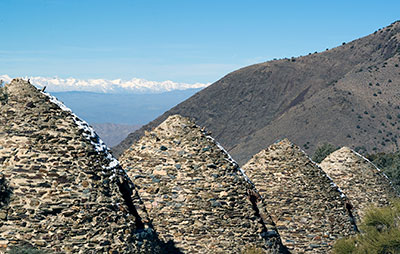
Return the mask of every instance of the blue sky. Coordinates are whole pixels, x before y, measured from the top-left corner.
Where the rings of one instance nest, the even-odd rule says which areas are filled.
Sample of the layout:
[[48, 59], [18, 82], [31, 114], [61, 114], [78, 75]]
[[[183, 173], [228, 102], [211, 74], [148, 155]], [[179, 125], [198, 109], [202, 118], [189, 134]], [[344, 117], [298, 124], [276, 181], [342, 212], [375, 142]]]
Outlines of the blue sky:
[[400, 1], [320, 1], [265, 1], [248, 0], [244, 1], [206, 0], [196, 1], [152, 0], [132, 1], [115, 0], [0, 0], [0, 32], [0, 74], [7, 74], [11, 76], [52, 76], [83, 78], [129, 79], [134, 77], [157, 81], [170, 80], [178, 82], [213, 82], [235, 69], [248, 65], [278, 58], [303, 55], [316, 51], [321, 51], [369, 34], [380, 28], [400, 19]]

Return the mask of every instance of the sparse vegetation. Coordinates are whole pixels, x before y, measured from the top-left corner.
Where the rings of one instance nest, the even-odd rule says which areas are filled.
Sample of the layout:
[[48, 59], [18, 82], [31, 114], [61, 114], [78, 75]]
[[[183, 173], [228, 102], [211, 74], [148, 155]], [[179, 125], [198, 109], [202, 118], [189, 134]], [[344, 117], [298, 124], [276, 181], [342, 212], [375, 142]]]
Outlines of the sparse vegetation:
[[331, 144], [327, 143], [324, 144], [318, 147], [317, 148], [312, 158], [313, 161], [317, 163], [319, 163], [323, 160], [330, 154], [335, 151], [339, 149], [339, 147], [337, 147]]
[[392, 206], [381, 208], [373, 208], [368, 211], [360, 227], [362, 233], [354, 237], [341, 239], [336, 242], [333, 248], [333, 252], [336, 254], [373, 254], [377, 253], [384, 254], [389, 254], [400, 253], [400, 200], [394, 201]]
[[355, 151], [361, 154], [365, 154], [367, 151], [366, 147], [364, 146], [358, 146], [354, 148]]
[[367, 155], [366, 157], [385, 173], [389, 178], [395, 187], [400, 191], [400, 152], [395, 152], [397, 153], [380, 153]]

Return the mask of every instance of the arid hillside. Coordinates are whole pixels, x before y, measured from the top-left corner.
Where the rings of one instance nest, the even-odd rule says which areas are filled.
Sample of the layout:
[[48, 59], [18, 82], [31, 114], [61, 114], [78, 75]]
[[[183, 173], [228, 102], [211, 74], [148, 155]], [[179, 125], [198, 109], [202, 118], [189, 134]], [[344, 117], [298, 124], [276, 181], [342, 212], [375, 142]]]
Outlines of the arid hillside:
[[368, 152], [379, 151], [391, 151], [398, 148], [400, 136], [400, 99], [399, 95], [400, 89], [400, 22], [396, 22], [391, 25], [372, 34], [326, 51], [296, 58], [283, 59], [252, 65], [238, 70], [227, 75], [220, 80], [165, 113], [129, 136], [112, 151], [118, 156], [143, 135], [144, 131], [152, 129], [171, 115], [178, 114], [195, 119], [198, 124], [204, 126], [212, 133], [240, 164], [244, 164], [250, 157], [279, 139], [287, 137], [311, 154], [320, 143], [329, 142], [335, 145], [367, 150]]

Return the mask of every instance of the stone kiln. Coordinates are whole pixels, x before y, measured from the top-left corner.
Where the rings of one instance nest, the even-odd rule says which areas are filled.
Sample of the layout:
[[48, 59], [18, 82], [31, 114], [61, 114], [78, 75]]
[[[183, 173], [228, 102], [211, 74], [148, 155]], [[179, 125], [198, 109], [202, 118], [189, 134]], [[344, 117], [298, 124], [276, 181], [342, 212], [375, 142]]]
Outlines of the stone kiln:
[[243, 168], [248, 176], [252, 180], [267, 204], [267, 208], [279, 231], [283, 244], [295, 253], [327, 253], [337, 238], [353, 234], [354, 232], [350, 217], [345, 207], [345, 198], [329, 177], [296, 146], [286, 139], [272, 145], [254, 156]]
[[140, 202], [134, 195], [135, 189], [127, 176], [92, 129], [53, 98], [41, 92], [24, 80], [18, 79], [13, 81], [5, 87], [8, 98], [4, 104], [0, 106], [0, 171], [3, 175], [0, 184], [1, 197], [0, 216], [0, 244], [5, 248], [28, 243], [36, 247], [58, 253], [138, 253], [148, 251], [154, 252], [159, 250], [158, 242], [151, 228], [146, 225], [147, 218], [138, 216], [134, 203], [140, 208]]
[[320, 164], [321, 167], [333, 180], [345, 194], [349, 199], [354, 209], [356, 221], [360, 222], [364, 215], [366, 210], [374, 206], [380, 207], [389, 205], [391, 199], [398, 197], [398, 194], [391, 184], [388, 178], [378, 168], [365, 158], [347, 147], [343, 147], [326, 157]]
[[[307, 157], [305, 153], [286, 139], [276, 143], [256, 155], [243, 167], [247, 175], [218, 143], [206, 132], [188, 119], [177, 115], [171, 116], [155, 129], [144, 136], [120, 157], [121, 164], [127, 173], [111, 155], [108, 149], [89, 126], [53, 97], [39, 91], [27, 82], [17, 78], [3, 88], [7, 96], [0, 97], [0, 251], [18, 245], [28, 244], [57, 253], [243, 253], [258, 251], [265, 253], [328, 253], [337, 238], [354, 234], [355, 225], [352, 211], [359, 222], [368, 206], [386, 206], [397, 194], [384, 174], [366, 159], [348, 148], [344, 148], [332, 153], [320, 165], [333, 179]], [[349, 200], [355, 209], [349, 209]]]
[[185, 253], [240, 253], [246, 250], [257, 248], [267, 253], [285, 252], [277, 232], [256, 190], [229, 155], [205, 132], [186, 118], [176, 115], [170, 117], [159, 126], [144, 136], [120, 157], [120, 162], [136, 185], [154, 226], [161, 239], [165, 241], [174, 241], [179, 249]]

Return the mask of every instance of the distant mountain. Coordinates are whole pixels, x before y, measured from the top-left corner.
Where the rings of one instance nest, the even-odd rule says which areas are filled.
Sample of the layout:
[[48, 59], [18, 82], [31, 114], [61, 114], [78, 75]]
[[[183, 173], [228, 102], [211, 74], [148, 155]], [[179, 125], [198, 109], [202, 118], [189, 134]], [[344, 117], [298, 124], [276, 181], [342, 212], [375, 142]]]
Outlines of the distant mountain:
[[[46, 91], [53, 92], [80, 91], [103, 93], [141, 93], [139, 94], [148, 93], [162, 93], [176, 90], [197, 89], [206, 87], [210, 84], [198, 83], [191, 84], [185, 83], [181, 83], [170, 81], [169, 80], [160, 82], [156, 81], [149, 81], [144, 79], [134, 78], [130, 80], [114, 79], [115, 80], [99, 79], [90, 79], [86, 80], [73, 78], [68, 78], [64, 79], [56, 77], [25, 77], [24, 79], [28, 80], [29, 78], [31, 84], [32, 84], [39, 88], [47, 87]], [[12, 79], [9, 75], [0, 75], [0, 80], [9, 83]]]
[[137, 94], [117, 94], [103, 93], [81, 92], [56, 92], [50, 93], [62, 101], [78, 115], [87, 121], [91, 124], [98, 123], [111, 123], [135, 125], [143, 125], [154, 119], [172, 107], [185, 100], [201, 89], [188, 89], [186, 90], [177, 90], [165, 93]]
[[106, 144], [106, 145], [110, 147], [114, 146], [118, 144], [125, 139], [128, 135], [130, 133], [140, 128], [142, 126], [140, 125], [129, 125], [125, 124], [105, 123], [94, 123], [96, 124], [92, 124], [92, 126], [100, 137]]
[[371, 152], [375, 150], [390, 151], [397, 149], [400, 139], [400, 21], [395, 23], [370, 35], [324, 52], [311, 54], [301, 57], [271, 61], [246, 67], [231, 73], [178, 105], [132, 134], [114, 149], [114, 154], [118, 155], [142, 135], [144, 131], [155, 127], [172, 114], [181, 114], [195, 119], [197, 123], [209, 129], [213, 134], [241, 165], [252, 156], [278, 139], [287, 137], [311, 154], [320, 143], [329, 142], [337, 146], [348, 146]]

